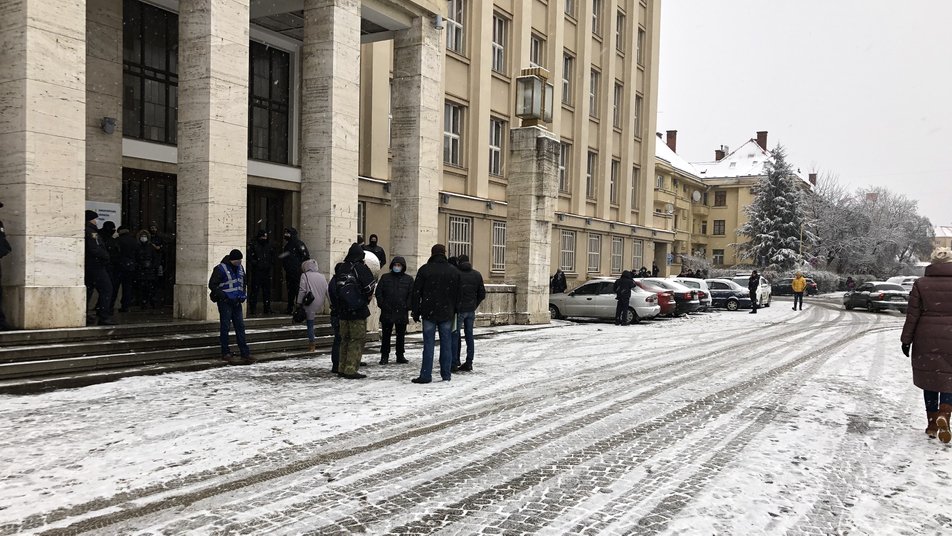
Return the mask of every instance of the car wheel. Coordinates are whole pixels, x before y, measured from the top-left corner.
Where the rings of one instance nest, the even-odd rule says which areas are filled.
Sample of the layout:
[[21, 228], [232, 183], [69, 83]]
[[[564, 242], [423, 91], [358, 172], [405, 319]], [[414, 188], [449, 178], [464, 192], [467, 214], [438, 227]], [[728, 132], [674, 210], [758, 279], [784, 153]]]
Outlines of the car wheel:
[[562, 317], [559, 310], [555, 305], [551, 304], [549, 306], [549, 311], [551, 319], [561, 319]]
[[739, 306], [739, 302], [737, 300], [731, 299], [726, 302], [726, 309], [729, 311], [734, 311], [738, 310]]
[[848, 310], [853, 310], [854, 308], [855, 307], [851, 304], [844, 304], [845, 309]]
[[641, 320], [637, 313], [633, 308], [629, 307], [627, 314], [628, 315], [627, 319], [627, 323], [634, 324], [640, 323]]

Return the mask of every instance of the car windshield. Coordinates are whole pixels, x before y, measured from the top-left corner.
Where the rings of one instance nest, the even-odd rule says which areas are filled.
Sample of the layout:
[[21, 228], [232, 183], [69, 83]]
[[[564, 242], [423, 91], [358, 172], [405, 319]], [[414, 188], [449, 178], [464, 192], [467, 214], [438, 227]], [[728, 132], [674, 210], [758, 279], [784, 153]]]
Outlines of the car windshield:
[[875, 290], [888, 291], [899, 291], [903, 292], [906, 290], [899, 285], [888, 283], [882, 283], [884, 284], [879, 284], [875, 286]]

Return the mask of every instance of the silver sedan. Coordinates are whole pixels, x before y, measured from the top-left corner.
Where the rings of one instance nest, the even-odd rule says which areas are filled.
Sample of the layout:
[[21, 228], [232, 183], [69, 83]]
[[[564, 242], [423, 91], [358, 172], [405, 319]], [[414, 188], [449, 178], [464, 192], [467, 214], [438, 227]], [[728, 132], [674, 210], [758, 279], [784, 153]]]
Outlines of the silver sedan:
[[[549, 294], [549, 307], [552, 318], [579, 317], [606, 319], [614, 319], [617, 303], [613, 288], [615, 279], [592, 279], [568, 293], [556, 294]], [[636, 287], [632, 291], [627, 314], [629, 323], [637, 323], [642, 319], [653, 318], [660, 314], [660, 306], [657, 302], [657, 295]]]

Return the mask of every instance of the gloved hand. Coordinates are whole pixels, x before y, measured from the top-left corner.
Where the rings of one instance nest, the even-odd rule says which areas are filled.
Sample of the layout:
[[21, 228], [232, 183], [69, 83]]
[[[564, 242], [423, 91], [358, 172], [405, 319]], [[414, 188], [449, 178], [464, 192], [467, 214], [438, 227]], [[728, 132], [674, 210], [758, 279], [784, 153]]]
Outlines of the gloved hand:
[[420, 317], [419, 313], [413, 313], [412, 316], [413, 321], [417, 323], [419, 323], [420, 319]]
[[901, 347], [902, 352], [904, 356], [909, 357], [910, 349], [911, 346], [907, 344], [902, 344]]

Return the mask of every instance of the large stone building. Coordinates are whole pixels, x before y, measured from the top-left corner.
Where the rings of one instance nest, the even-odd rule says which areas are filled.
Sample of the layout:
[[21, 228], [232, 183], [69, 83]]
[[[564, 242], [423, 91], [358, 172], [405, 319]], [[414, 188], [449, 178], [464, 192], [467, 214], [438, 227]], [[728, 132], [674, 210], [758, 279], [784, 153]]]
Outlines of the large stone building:
[[653, 176], [660, 6], [656, 0], [111, 0], [13, 0], [4, 6], [0, 66], [0, 135], [5, 149], [0, 174], [1, 215], [15, 252], [3, 260], [4, 308], [14, 326], [33, 328], [84, 325], [86, 294], [83, 279], [83, 209], [94, 208], [106, 219], [137, 229], [153, 224], [175, 244], [167, 260], [168, 292], [177, 318], [207, 319], [216, 315], [205, 289], [209, 270], [232, 247], [242, 248], [259, 227], [278, 237], [284, 227], [297, 226], [323, 270], [329, 270], [358, 234], [377, 234], [388, 253], [406, 256], [412, 271], [424, 261], [433, 242], [446, 242], [452, 254], [469, 253], [491, 282], [506, 282], [507, 183], [510, 176], [510, 128], [520, 126], [514, 114], [515, 78], [524, 67], [539, 66], [549, 70], [557, 104], [550, 129], [561, 142], [557, 203], [550, 264], [579, 279], [667, 258], [675, 232], [656, 225], [652, 187], [644, 178]]

